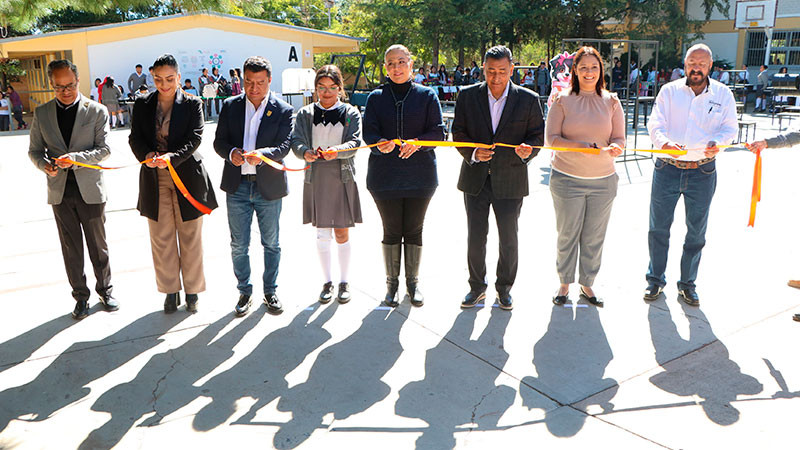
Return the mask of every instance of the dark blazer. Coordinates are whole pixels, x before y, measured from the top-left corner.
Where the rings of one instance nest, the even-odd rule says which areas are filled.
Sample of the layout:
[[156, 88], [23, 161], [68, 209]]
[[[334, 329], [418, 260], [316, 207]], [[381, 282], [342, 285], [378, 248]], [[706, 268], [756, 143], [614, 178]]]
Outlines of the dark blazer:
[[[454, 121], [452, 127], [454, 141], [470, 142], [490, 144], [501, 143], [516, 145], [523, 143], [533, 146], [542, 146], [544, 139], [544, 122], [538, 94], [511, 83], [506, 101], [497, 130], [493, 134], [489, 109], [487, 83], [483, 83], [463, 89], [459, 94], [456, 104]], [[538, 149], [534, 149], [531, 155], [524, 161], [510, 148], [496, 148], [492, 159], [487, 162], [472, 163], [473, 147], [457, 149], [464, 159], [458, 182], [458, 189], [470, 195], [476, 195], [481, 191], [490, 172], [492, 190], [495, 197], [501, 199], [521, 198], [529, 194], [527, 163], [538, 153]]]
[[[172, 165], [189, 192], [196, 200], [212, 209], [218, 206], [210, 178], [202, 163], [202, 156], [195, 152], [201, 143], [204, 121], [202, 110], [202, 102], [199, 98], [187, 96], [179, 88], [171, 111], [168, 141], [168, 152]], [[156, 112], [158, 101], [158, 90], [136, 100], [132, 115], [129, 143], [134, 154], [139, 161], [145, 160], [148, 153], [157, 151], [156, 136]], [[158, 170], [164, 170], [141, 165], [139, 180], [139, 197], [137, 207], [141, 214], [153, 220], [158, 220], [159, 204], [158, 181]], [[195, 219], [203, 215], [180, 194], [177, 196], [182, 219], [186, 221]]]
[[[230, 194], [236, 193], [241, 181], [241, 167], [234, 166], [229, 157], [232, 148], [243, 148], [246, 99], [245, 93], [225, 100], [219, 116], [214, 144], [215, 151], [225, 160], [221, 186], [222, 190]], [[281, 162], [290, 151], [293, 107], [270, 92], [257, 134], [256, 145], [263, 155], [277, 162]], [[288, 195], [286, 172], [275, 169], [265, 164], [260, 164], [257, 168], [256, 182], [259, 193], [265, 200], [275, 200]]]

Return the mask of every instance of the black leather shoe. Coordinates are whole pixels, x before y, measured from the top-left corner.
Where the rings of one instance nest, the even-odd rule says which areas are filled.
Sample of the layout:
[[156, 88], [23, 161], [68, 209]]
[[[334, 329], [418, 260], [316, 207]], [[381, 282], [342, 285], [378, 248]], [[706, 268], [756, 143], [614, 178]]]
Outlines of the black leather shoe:
[[351, 294], [349, 290], [349, 284], [345, 282], [339, 284], [337, 300], [340, 304], [344, 304], [349, 302], [351, 298]]
[[658, 299], [664, 289], [660, 286], [655, 285], [651, 284], [647, 286], [644, 295], [644, 300], [649, 301], [653, 301]]
[[235, 315], [239, 317], [243, 316], [247, 314], [251, 306], [252, 302], [250, 295], [241, 294], [238, 302], [235, 308]]
[[106, 311], [117, 311], [119, 308], [119, 302], [110, 294], [104, 295], [106, 296], [101, 296], [100, 301]]
[[800, 322], [800, 314], [794, 314], [793, 319], [795, 321]]
[[186, 297], [186, 310], [193, 313], [198, 311], [197, 310], [198, 296], [197, 294], [187, 294]]
[[178, 307], [181, 303], [180, 294], [178, 293], [170, 293], [172, 294], [167, 294], [165, 300], [164, 305], [164, 309], [165, 313], [172, 313], [176, 311]]
[[586, 301], [598, 307], [603, 307], [604, 305], [603, 301], [599, 299], [595, 296], [588, 296], [583, 289], [581, 286], [580, 291], [580, 297]]
[[568, 295], [557, 295], [552, 298], [552, 302], [556, 305], [560, 306], [566, 304], [568, 301]]
[[265, 293], [264, 302], [267, 306], [268, 312], [275, 315], [283, 313], [282, 305], [275, 293], [271, 293], [266, 295]]
[[500, 308], [504, 310], [512, 310], [513, 308], [513, 302], [512, 298], [510, 294], [501, 294], [503, 295], [498, 295], [497, 300], [498, 303]]
[[73, 318], [77, 320], [83, 319], [89, 315], [89, 304], [88, 300], [78, 300], [74, 309], [72, 313]]
[[326, 304], [330, 302], [333, 296], [334, 288], [333, 283], [330, 281], [324, 284], [321, 291], [318, 299], [321, 304]]
[[694, 288], [686, 288], [688, 289], [679, 290], [679, 294], [684, 302], [685, 303], [691, 306], [699, 306], [700, 302], [699, 297], [696, 292]]
[[485, 292], [480, 292], [470, 291], [465, 297], [461, 304], [462, 309], [472, 308], [485, 299]]

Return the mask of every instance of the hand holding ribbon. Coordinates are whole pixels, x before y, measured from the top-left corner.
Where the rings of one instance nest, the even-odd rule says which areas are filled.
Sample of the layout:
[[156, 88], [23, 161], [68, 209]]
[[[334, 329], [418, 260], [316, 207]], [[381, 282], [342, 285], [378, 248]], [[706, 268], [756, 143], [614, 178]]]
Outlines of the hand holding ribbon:
[[515, 148], [515, 153], [523, 160], [528, 158], [531, 154], [533, 150], [533, 147], [527, 144], [523, 143], [522, 143]]

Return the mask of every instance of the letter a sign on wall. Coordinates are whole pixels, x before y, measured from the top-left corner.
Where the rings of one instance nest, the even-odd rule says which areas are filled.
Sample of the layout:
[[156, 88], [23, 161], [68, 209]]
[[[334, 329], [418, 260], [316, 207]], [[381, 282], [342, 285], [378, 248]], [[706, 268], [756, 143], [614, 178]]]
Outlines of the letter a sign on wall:
[[294, 61], [299, 63], [297, 53], [295, 47], [296, 46], [291, 46], [290, 48], [288, 60], [290, 62]]

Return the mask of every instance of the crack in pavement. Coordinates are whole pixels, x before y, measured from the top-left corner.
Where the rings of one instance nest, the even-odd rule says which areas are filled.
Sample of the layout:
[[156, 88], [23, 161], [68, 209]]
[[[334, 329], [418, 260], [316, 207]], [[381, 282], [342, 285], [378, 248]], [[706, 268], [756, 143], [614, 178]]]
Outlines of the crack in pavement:
[[176, 365], [181, 362], [175, 357], [173, 349], [169, 349], [167, 352], [173, 360], [173, 362], [169, 369], [167, 370], [161, 378], [157, 380], [156, 384], [152, 392], [153, 402], [153, 407], [152, 411], [154, 415], [158, 417], [158, 421], [155, 423], [160, 423], [164, 417], [158, 412], [157, 407], [158, 397], [159, 399], [158, 392], [161, 384], [174, 369]]

